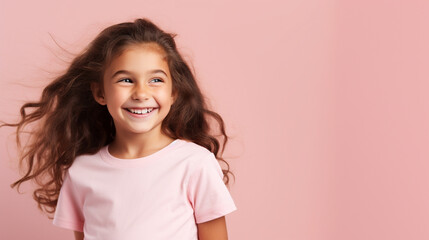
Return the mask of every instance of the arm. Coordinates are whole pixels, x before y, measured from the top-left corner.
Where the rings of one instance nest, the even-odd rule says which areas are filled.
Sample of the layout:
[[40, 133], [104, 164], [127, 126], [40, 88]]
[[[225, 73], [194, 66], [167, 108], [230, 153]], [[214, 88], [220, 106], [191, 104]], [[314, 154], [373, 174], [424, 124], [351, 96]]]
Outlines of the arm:
[[83, 240], [84, 238], [84, 233], [83, 232], [75, 231], [74, 232], [75, 240]]
[[198, 230], [198, 234], [199, 240], [228, 240], [226, 224], [225, 216], [209, 221], [203, 223], [197, 224]]

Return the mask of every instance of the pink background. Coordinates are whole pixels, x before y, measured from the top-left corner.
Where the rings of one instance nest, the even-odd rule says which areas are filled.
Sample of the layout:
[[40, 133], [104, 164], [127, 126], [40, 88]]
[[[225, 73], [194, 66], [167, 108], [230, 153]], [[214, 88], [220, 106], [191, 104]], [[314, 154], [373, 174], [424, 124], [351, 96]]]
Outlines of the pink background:
[[[49, 34], [66, 50], [76, 53], [102, 29], [112, 24], [146, 16], [165, 29], [178, 33], [177, 42], [182, 52], [193, 65], [197, 76], [212, 105], [224, 118], [232, 138], [226, 153], [237, 179], [230, 189], [239, 210], [227, 216], [229, 239], [359, 240], [364, 239], [429, 239], [429, 66], [429, 1], [336, 1], [332, 0], [278, 1], [225, 1], [172, 0], [74, 1], [0, 1], [0, 90], [1, 120], [16, 121], [19, 107], [25, 100], [38, 100], [42, 88], [55, 73], [63, 69], [70, 57], [55, 45]], [[13, 161], [15, 157], [12, 130], [4, 128], [0, 130], [0, 231], [3, 239], [73, 239], [71, 231], [54, 227], [38, 210], [27, 185], [25, 194], [20, 195], [8, 185], [19, 177]]]

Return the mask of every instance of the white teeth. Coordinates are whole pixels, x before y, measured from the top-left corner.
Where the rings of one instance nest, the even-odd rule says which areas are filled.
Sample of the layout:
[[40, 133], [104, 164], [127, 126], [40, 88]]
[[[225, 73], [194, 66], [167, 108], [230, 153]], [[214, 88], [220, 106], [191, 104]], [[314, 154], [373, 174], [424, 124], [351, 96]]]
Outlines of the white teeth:
[[152, 111], [154, 109], [152, 108], [146, 108], [144, 109], [127, 109], [129, 110], [133, 113], [138, 114], [145, 114]]

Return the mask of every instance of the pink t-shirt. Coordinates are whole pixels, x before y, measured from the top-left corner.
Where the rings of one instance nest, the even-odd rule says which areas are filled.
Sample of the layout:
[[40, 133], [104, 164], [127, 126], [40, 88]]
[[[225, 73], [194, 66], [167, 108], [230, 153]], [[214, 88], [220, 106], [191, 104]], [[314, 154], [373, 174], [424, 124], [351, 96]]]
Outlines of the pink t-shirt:
[[166, 147], [151, 155], [136, 159], [118, 159], [109, 154], [107, 145], [94, 155], [84, 155], [77, 157], [66, 173], [59, 197], [53, 223], [57, 226], [77, 231], [84, 231], [85, 240], [142, 240], [146, 239], [151, 240], [164, 239], [193, 240], [198, 238], [196, 223], [202, 223], [225, 215], [237, 209], [229, 192], [222, 180], [223, 175], [220, 166], [213, 153], [202, 147], [192, 142], [176, 139]]

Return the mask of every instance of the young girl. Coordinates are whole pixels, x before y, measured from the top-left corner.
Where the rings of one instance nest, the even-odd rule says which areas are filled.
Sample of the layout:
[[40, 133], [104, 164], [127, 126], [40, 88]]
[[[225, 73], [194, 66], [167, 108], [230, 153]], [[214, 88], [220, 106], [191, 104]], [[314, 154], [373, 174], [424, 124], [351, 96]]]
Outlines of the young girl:
[[[54, 214], [53, 225], [73, 230], [76, 238], [90, 240], [174, 239], [187, 240], [227, 239], [225, 215], [237, 209], [226, 186], [229, 181], [229, 165], [221, 156], [228, 138], [225, 132], [223, 120], [218, 114], [207, 109], [203, 96], [190, 69], [177, 50], [173, 34], [166, 33], [145, 18], [136, 21], [117, 24], [103, 30], [80, 55], [75, 58], [65, 73], [56, 79], [44, 89], [40, 101], [27, 103], [21, 107], [21, 120], [16, 124], [5, 124], [1, 126], [17, 126], [17, 142], [20, 147], [20, 134], [24, 133], [24, 127], [35, 122], [37, 127], [32, 129], [29, 142], [23, 150], [20, 163], [27, 163], [26, 175], [10, 186], [15, 187], [28, 180], [35, 180], [40, 186], [33, 195], [41, 210]], [[218, 125], [222, 141], [218, 140], [210, 125], [211, 117]], [[224, 161], [228, 169], [222, 170], [217, 160]], [[30, 114], [27, 109], [34, 109]]]

